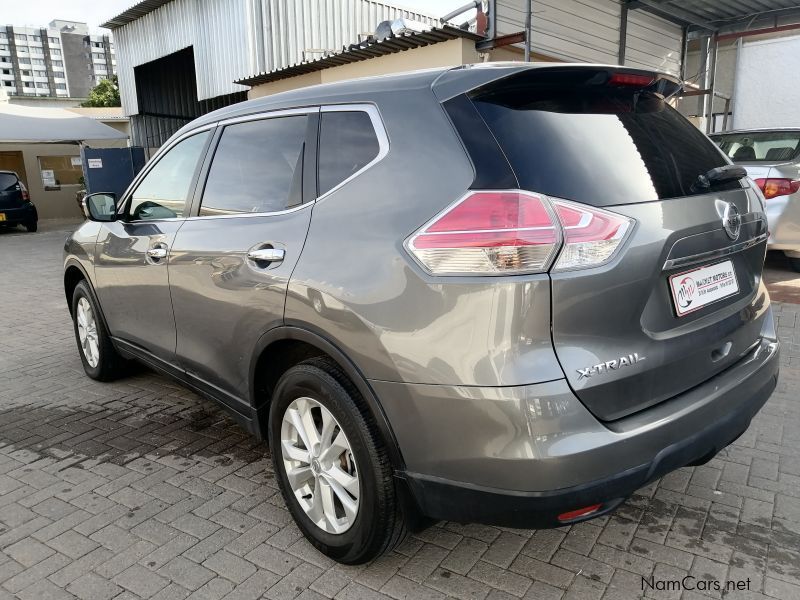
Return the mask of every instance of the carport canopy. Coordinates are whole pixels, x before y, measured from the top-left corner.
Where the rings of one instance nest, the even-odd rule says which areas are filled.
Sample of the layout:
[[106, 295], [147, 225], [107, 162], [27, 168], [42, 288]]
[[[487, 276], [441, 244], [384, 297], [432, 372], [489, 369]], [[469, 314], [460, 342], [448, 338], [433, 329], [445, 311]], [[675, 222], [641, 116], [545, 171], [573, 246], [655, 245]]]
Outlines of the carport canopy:
[[127, 135], [111, 127], [87, 117], [82, 116], [60, 108], [44, 108], [15, 105], [5, 102], [0, 102], [0, 143], [78, 143], [88, 140], [127, 140]]
[[720, 34], [747, 31], [755, 28], [780, 26], [786, 23], [797, 23], [800, 19], [800, 1], [796, 0], [625, 0], [622, 5], [629, 10], [643, 10], [693, 29], [719, 32]]

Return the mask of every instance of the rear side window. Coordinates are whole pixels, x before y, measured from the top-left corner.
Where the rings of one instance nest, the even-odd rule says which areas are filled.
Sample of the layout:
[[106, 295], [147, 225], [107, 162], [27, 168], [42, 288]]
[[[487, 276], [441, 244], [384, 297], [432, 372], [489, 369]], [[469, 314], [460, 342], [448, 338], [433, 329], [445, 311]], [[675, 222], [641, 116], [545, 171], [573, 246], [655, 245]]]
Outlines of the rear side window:
[[7, 173], [0, 173], [0, 191], [10, 191], [14, 190], [18, 182], [17, 176]]
[[[597, 72], [578, 70], [565, 72], [524, 73], [507, 78], [480, 90], [472, 95], [473, 102], [505, 153], [523, 189], [598, 206], [632, 203], [707, 193], [707, 189], [694, 185], [701, 174], [728, 163], [711, 141], [654, 92], [630, 87], [599, 85]], [[714, 191], [741, 188], [740, 183], [734, 181], [715, 186]]]
[[749, 132], [725, 134], [712, 138], [733, 161], [753, 161], [774, 162], [789, 161], [795, 159], [800, 152], [800, 131], [774, 131], [772, 132]]
[[276, 212], [301, 203], [302, 189], [302, 160], [307, 124], [307, 116], [301, 115], [245, 122], [226, 126], [221, 137], [212, 161], [203, 195], [199, 215], [204, 216], [249, 213]]
[[379, 155], [379, 143], [369, 115], [362, 111], [345, 111], [343, 112], [323, 112], [321, 116], [318, 168], [319, 172], [319, 194], [324, 194], [366, 166]]

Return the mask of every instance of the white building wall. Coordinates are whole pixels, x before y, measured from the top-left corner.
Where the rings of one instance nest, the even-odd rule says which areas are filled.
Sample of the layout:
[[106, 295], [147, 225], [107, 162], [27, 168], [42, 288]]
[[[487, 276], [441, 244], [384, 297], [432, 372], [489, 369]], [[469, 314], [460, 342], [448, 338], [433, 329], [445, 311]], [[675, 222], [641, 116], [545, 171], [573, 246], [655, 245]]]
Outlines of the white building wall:
[[800, 127], [800, 78], [794, 76], [800, 69], [800, 35], [776, 39], [745, 42], [739, 55], [734, 87], [733, 127], [737, 129], [743, 129], [767, 127]]
[[[613, 64], [618, 63], [621, 8], [620, 0], [537, 0], [533, 2], [532, 29], [532, 48], [535, 52], [565, 61]], [[664, 70], [674, 74], [679, 74], [683, 34], [681, 26], [638, 10], [630, 10], [628, 14], [626, 57], [625, 64], [633, 67]], [[497, 14], [497, 35], [504, 35], [524, 31], [526, 5], [529, 0], [496, 0]]]
[[372, 32], [380, 21], [403, 17], [435, 24], [432, 17], [371, 0], [173, 0], [138, 19], [114, 30], [118, 74], [124, 113], [128, 116], [138, 113], [134, 68], [193, 45], [194, 52], [198, 99], [203, 100], [248, 89], [232, 82], [249, 75], [301, 62], [304, 50], [321, 49], [340, 50], [342, 46], [358, 41], [358, 34]]

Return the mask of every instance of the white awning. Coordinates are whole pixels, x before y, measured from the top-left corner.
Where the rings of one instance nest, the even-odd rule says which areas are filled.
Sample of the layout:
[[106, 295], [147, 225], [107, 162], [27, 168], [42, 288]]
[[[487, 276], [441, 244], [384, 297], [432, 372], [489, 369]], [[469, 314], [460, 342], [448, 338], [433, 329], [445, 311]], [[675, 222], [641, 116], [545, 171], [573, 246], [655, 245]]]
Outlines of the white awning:
[[58, 108], [30, 107], [0, 102], [0, 143], [75, 143], [91, 140], [105, 140], [126, 139], [127, 135], [111, 127], [87, 117], [81, 116], [67, 110]]

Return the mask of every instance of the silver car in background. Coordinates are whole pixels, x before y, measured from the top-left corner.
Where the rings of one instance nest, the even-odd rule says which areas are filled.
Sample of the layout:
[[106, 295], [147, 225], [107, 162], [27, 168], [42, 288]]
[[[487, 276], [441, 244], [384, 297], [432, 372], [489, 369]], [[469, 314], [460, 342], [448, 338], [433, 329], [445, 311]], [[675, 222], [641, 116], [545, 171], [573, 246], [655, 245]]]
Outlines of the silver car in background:
[[770, 233], [767, 249], [783, 251], [788, 258], [794, 270], [800, 272], [800, 129], [769, 129], [743, 130], [710, 136], [734, 162], [743, 166], [762, 191], [766, 200], [766, 211]]

